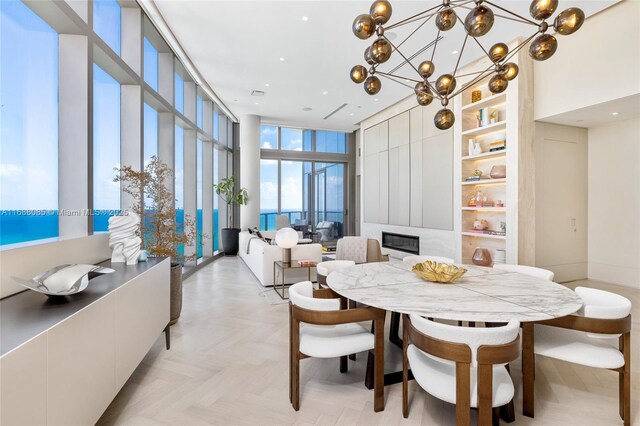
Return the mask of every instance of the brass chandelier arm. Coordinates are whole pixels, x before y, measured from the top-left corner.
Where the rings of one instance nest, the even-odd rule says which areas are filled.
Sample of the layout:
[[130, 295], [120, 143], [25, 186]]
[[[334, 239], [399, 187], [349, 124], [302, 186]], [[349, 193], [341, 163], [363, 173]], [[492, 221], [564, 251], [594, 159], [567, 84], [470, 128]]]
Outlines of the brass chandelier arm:
[[[430, 42], [426, 45], [419, 49], [413, 54], [409, 57], [410, 61], [414, 59], [427, 50], [432, 46], [439, 41], [438, 37]], [[400, 64], [393, 68], [390, 72], [391, 73], [395, 72], [406, 64], [405, 62], [401, 62]]]
[[411, 32], [402, 42], [398, 44], [398, 48], [400, 47], [411, 37], [421, 28], [434, 16], [436, 15], [435, 13], [425, 18], [423, 16], [424, 21]]
[[[512, 16], [499, 14], [494, 12], [494, 16], [497, 17], [525, 24], [532, 25], [531, 21], [522, 19], [516, 18]], [[464, 5], [459, 5], [459, 7], [461, 7], [467, 10], [471, 10], [474, 8]], [[536, 26], [538, 25], [537, 23]]]
[[442, 40], [441, 39], [440, 35], [442, 30], [438, 29], [438, 32], [436, 37], [435, 42], [430, 61], [433, 62], [433, 58], [434, 59], [438, 41]]
[[498, 5], [488, 0], [484, 0], [484, 3], [486, 3], [501, 10], [526, 22], [534, 26], [538, 27], [540, 23], [538, 23], [513, 12]]
[[439, 9], [443, 7], [442, 3], [421, 12], [398, 22], [387, 27], [385, 30], [390, 30], [406, 24], [410, 21], [414, 19], [430, 12], [434, 10], [435, 9]]
[[522, 42], [511, 52], [509, 54], [505, 60], [504, 61], [505, 63], [509, 61], [514, 55], [526, 45], [535, 37], [537, 36], [539, 32], [535, 32], [535, 33], [526, 39]]
[[[420, 75], [420, 73], [416, 67], [411, 63], [399, 49], [397, 49], [395, 45], [389, 40], [385, 37], [386, 40], [390, 43], [392, 47], [404, 60], [407, 63], [415, 70], [418, 75]], [[442, 97], [435, 91], [433, 86], [427, 80], [426, 82], [430, 88], [434, 93], [434, 96], [438, 97], [438, 99], [442, 99]], [[435, 50], [435, 45], [434, 47], [434, 52]], [[436, 45], [437, 47], [437, 43], [436, 41]]]
[[404, 80], [404, 78], [402, 77], [397, 77], [389, 74], [383, 73], [378, 72], [381, 76], [390, 80], [394, 82], [402, 85], [413, 90], [415, 88], [407, 84], [402, 81], [397, 81], [401, 79]]
[[455, 75], [458, 69], [466, 44], [467, 41], [469, 37], [469, 36], [468, 32], [465, 36], [462, 46], [460, 50], [459, 55], [457, 60], [456, 65], [452, 74], [455, 78]]
[[421, 83], [424, 81], [422, 80], [414, 80], [414, 79], [402, 76], [389, 73], [387, 73], [376, 70], [376, 74], [377, 74], [390, 78], [396, 78], [401, 80], [410, 81], [416, 83]]

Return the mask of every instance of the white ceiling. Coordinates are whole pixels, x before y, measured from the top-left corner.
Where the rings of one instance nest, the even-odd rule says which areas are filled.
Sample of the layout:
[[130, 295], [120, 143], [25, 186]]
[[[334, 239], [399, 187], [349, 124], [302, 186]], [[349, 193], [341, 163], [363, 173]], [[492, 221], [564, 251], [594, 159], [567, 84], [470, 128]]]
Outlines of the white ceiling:
[[618, 121], [626, 120], [640, 117], [640, 94], [633, 95], [594, 105], [546, 118], [540, 121], [577, 127], [590, 128], [614, 123]]
[[[374, 39], [360, 40], [351, 33], [351, 24], [358, 14], [368, 12], [371, 1], [241, 1], [155, 0], [157, 7], [189, 57], [216, 93], [236, 116], [254, 114], [262, 116], [264, 122], [311, 128], [351, 131], [357, 128], [357, 123], [411, 94], [411, 89], [385, 79], [380, 93], [374, 97], [366, 94], [361, 86], [350, 81], [349, 72], [353, 65], [366, 64], [363, 59], [363, 51]], [[460, 50], [465, 31], [459, 22], [439, 44], [434, 61], [437, 75], [453, 71], [457, 57], [451, 51]], [[536, 29], [532, 26], [498, 18], [491, 32], [478, 40], [487, 48], [497, 41], [508, 42], [520, 36], [530, 36]], [[393, 13], [391, 24], [440, 3], [432, 1], [392, 1]], [[435, 38], [437, 30], [432, 19], [400, 48], [407, 57]], [[580, 6], [588, 16], [616, 2], [602, 0], [580, 1], [560, 1], [560, 10], [574, 6]], [[501, 1], [495, 3], [528, 17], [528, 1]], [[481, 55], [481, 49], [470, 39], [460, 64], [470, 63]], [[397, 28], [394, 43], [402, 41], [419, 23]], [[391, 59], [380, 67], [380, 71], [389, 71], [403, 60], [395, 52]], [[253, 89], [265, 91], [265, 97], [254, 97], [250, 94]], [[328, 119], [323, 118], [346, 102], [346, 106]], [[430, 50], [415, 60], [415, 65], [432, 54]], [[562, 37], [560, 37], [557, 55], [562, 55]], [[401, 70], [405, 73], [412, 71], [406, 66]]]

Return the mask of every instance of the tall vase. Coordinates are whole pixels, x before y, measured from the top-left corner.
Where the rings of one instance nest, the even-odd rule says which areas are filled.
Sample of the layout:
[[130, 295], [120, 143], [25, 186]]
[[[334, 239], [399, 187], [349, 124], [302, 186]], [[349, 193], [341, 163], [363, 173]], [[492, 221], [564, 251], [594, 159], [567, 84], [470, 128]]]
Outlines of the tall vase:
[[174, 325], [180, 316], [182, 307], [182, 265], [172, 262], [170, 272], [170, 325]]
[[468, 155], [471, 156], [474, 154], [474, 139], [469, 139], [468, 142]]

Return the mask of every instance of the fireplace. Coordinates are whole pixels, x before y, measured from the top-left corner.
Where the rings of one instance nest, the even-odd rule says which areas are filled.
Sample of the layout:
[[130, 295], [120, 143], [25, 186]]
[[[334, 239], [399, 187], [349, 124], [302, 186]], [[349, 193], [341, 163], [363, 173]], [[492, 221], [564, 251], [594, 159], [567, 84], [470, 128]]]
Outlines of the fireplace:
[[386, 232], [382, 232], [382, 247], [396, 250], [412, 254], [419, 255], [419, 237], [415, 236], [391, 233]]

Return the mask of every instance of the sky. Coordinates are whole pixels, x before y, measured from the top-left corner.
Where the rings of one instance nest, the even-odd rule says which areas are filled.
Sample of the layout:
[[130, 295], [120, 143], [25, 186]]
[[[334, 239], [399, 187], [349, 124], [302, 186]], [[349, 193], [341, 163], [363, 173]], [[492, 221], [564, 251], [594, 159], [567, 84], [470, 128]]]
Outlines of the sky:
[[19, 1], [0, 1], [0, 67], [2, 71], [0, 87], [1, 110], [0, 121], [0, 209], [57, 209], [58, 203], [57, 161], [50, 161], [58, 157], [58, 118], [57, 113], [58, 91], [58, 34]]

